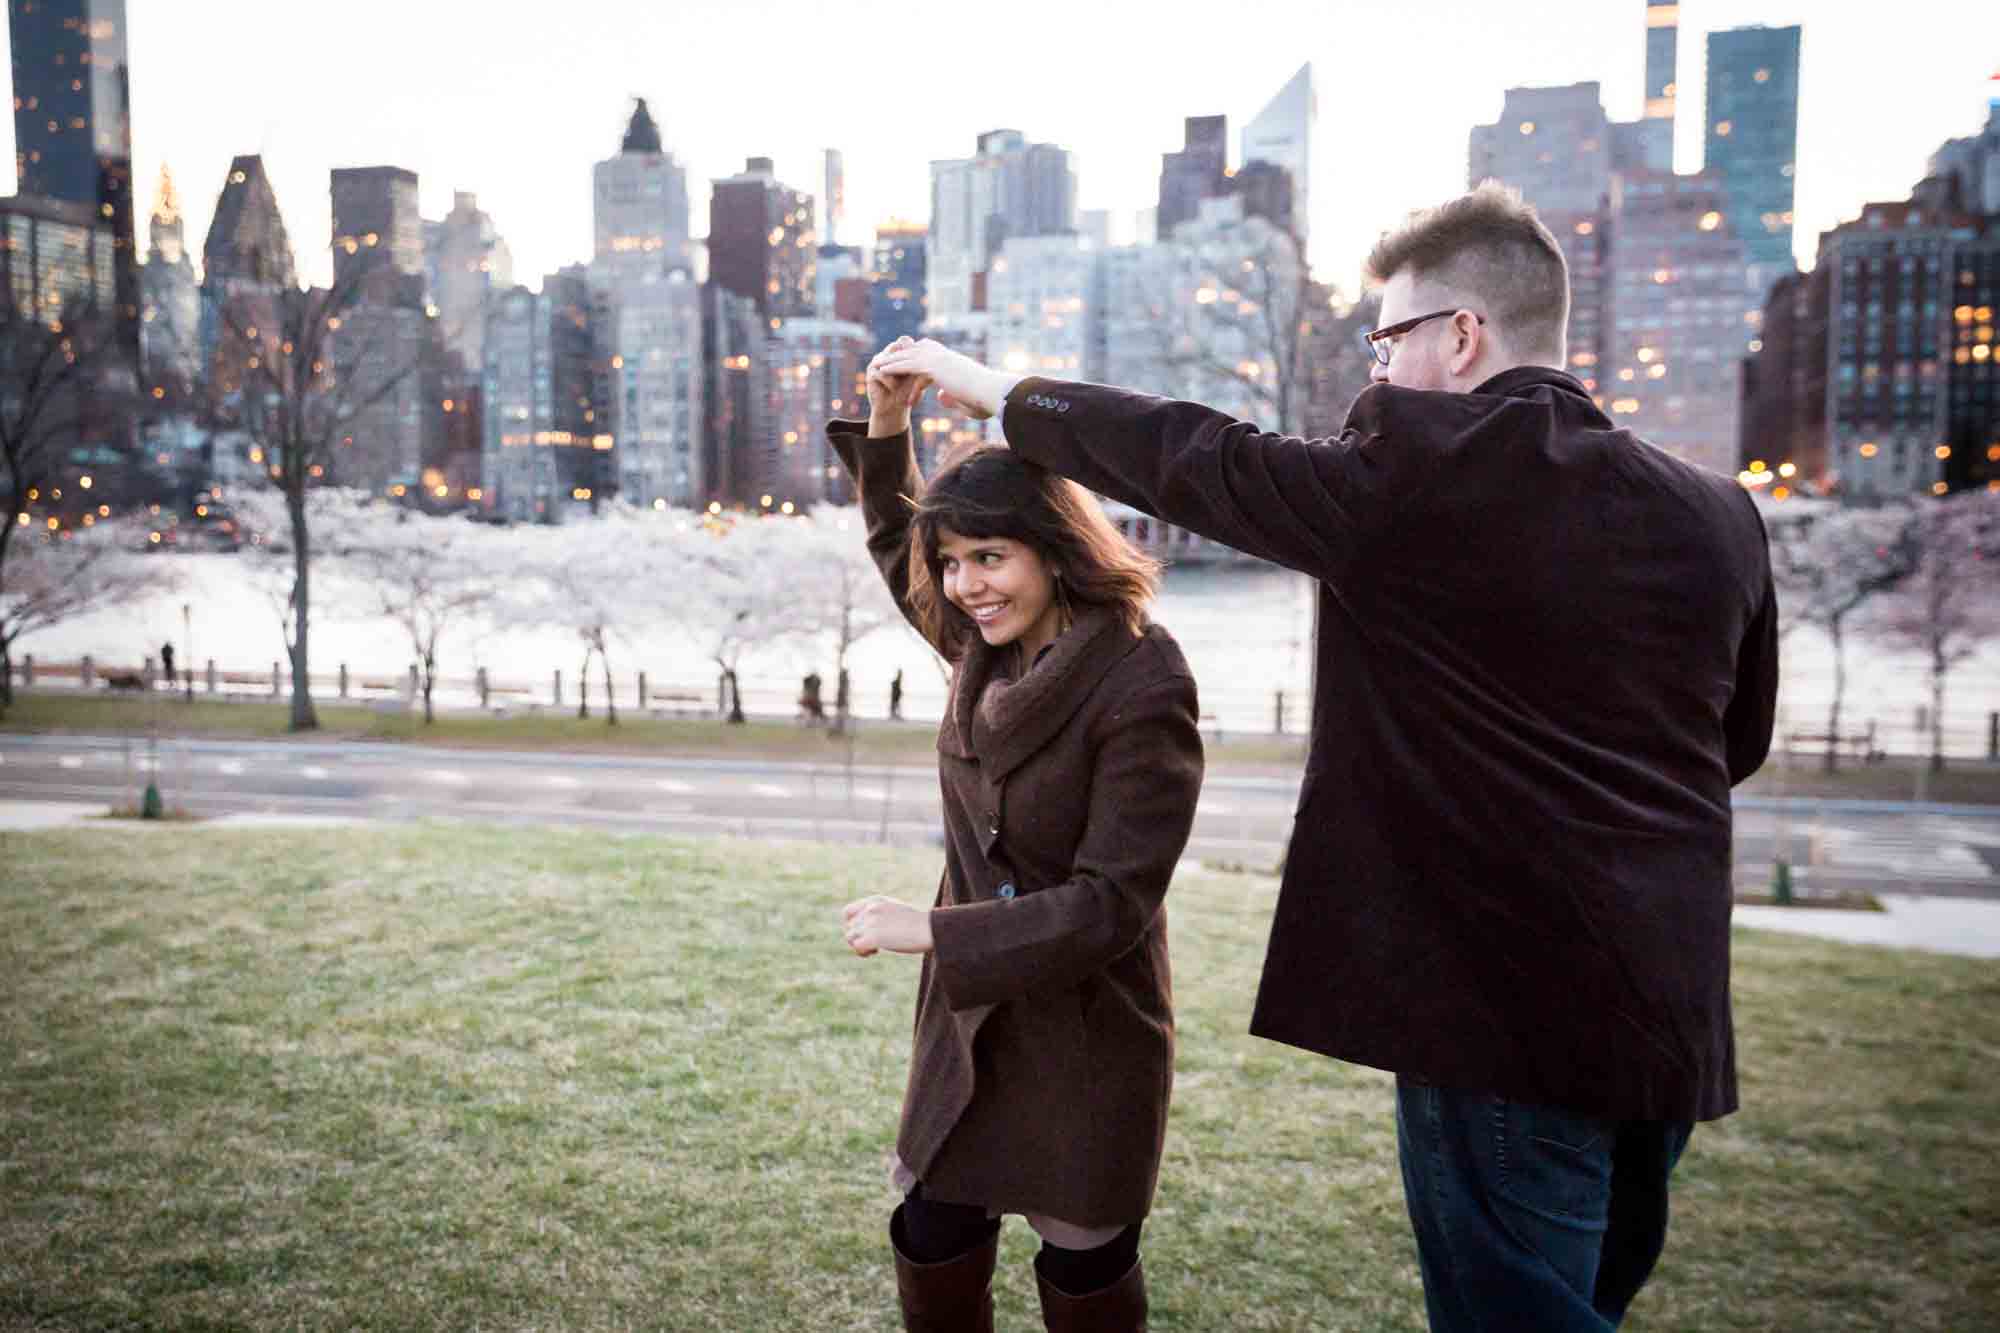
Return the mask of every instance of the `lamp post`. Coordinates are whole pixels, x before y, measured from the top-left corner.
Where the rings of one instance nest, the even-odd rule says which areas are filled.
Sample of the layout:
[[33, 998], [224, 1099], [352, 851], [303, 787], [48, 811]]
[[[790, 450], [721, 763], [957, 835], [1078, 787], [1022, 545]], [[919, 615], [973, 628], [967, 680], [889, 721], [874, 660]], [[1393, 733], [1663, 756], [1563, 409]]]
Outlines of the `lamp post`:
[[194, 677], [193, 672], [194, 658], [192, 652], [191, 623], [191, 605], [184, 602], [182, 607], [184, 626], [184, 659], [185, 699], [190, 705], [193, 701], [194, 693]]

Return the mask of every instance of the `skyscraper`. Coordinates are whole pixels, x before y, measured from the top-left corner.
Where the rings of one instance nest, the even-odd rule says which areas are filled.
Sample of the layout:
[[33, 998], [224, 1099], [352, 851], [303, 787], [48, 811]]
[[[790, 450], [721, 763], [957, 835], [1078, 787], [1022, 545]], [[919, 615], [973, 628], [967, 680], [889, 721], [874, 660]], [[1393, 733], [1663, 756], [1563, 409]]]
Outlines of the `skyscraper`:
[[[579, 271], [569, 270], [545, 276], [540, 295], [520, 286], [496, 294], [488, 306], [484, 394], [485, 410], [481, 481], [486, 506], [497, 513], [523, 521], [558, 522], [564, 513], [595, 498], [591, 487], [598, 477], [597, 450], [600, 441], [592, 407], [594, 345], [589, 315], [591, 299], [587, 278]], [[608, 432], [601, 441], [609, 450]]]
[[1611, 126], [1602, 103], [1600, 85], [1594, 81], [1556, 87], [1506, 89], [1500, 120], [1473, 128], [1470, 137], [1468, 187], [1492, 178], [1520, 190], [1526, 201], [1544, 212], [1591, 212], [1601, 207], [1609, 187], [1612, 162]]
[[845, 218], [844, 158], [838, 149], [825, 149], [823, 160], [824, 171], [821, 240], [824, 245], [838, 246], [840, 230]]
[[100, 309], [114, 297], [116, 264], [110, 224], [99, 213], [84, 205], [28, 195], [0, 199], [0, 283], [0, 305], [11, 317], [52, 321], [62, 318], [66, 305], [95, 303]]
[[983, 308], [983, 273], [1008, 237], [1062, 235], [1076, 230], [1076, 180], [1068, 151], [1053, 144], [1031, 144], [1018, 130], [998, 129], [979, 135], [974, 157], [932, 161], [932, 210], [927, 261], [930, 284], [930, 315], [956, 317]]
[[83, 206], [109, 225], [113, 239], [114, 301], [121, 341], [136, 365], [140, 306], [131, 174], [131, 136], [125, 0], [9, 0], [9, 17], [15, 106], [18, 191]]
[[1730, 228], [1723, 184], [1708, 172], [1686, 175], [1635, 172], [1615, 176], [1602, 264], [1603, 302], [1595, 378], [1612, 418], [1668, 452], [1719, 472], [1733, 473], [1738, 429], [1740, 362], [1757, 338], [1762, 294], [1748, 287], [1743, 243]]
[[1953, 178], [1957, 181], [1962, 203], [1969, 210], [1989, 214], [2000, 214], [2000, 73], [1989, 82], [1988, 118], [1982, 131], [1974, 135], [1946, 141], [1929, 160], [1927, 171], [1932, 176]]
[[917, 337], [925, 317], [927, 231], [922, 225], [908, 222], [889, 222], [877, 228], [869, 322], [871, 342], [879, 348], [901, 336]]
[[235, 373], [215, 361], [228, 321], [237, 319], [247, 327], [261, 317], [276, 319], [281, 296], [296, 291], [298, 285], [293, 253], [269, 177], [258, 154], [234, 157], [218, 198], [204, 245], [200, 339], [203, 370], [227, 385]]
[[1765, 308], [1766, 336], [1754, 359], [1749, 425], [1739, 451], [1750, 483], [1828, 491], [1861, 501], [2000, 485], [2000, 354], [1996, 354], [1995, 310], [2000, 307], [2000, 216], [1965, 212], [1947, 183], [1931, 179], [1905, 202], [1866, 204], [1858, 218], [1821, 234], [1816, 264], [1807, 274], [1780, 280]]
[[1159, 202], [1154, 219], [1159, 239], [1170, 238], [1174, 227], [1197, 216], [1200, 199], [1221, 196], [1227, 183], [1228, 152], [1226, 116], [1187, 117], [1184, 122], [1184, 149], [1163, 154], [1159, 185]]
[[1641, 120], [1618, 127], [1613, 139], [1623, 141], [1614, 165], [1620, 169], [1671, 172], [1674, 166], [1674, 138], [1678, 96], [1677, 63], [1679, 0], [1646, 0], [1645, 95]]
[[1313, 133], [1317, 116], [1317, 103], [1311, 64], [1307, 62], [1244, 128], [1241, 137], [1240, 162], [1245, 165], [1261, 161], [1285, 168], [1292, 176], [1293, 213], [1298, 240], [1303, 244], [1309, 230], [1310, 166]]
[[1095, 252], [1077, 235], [1010, 238], [993, 261], [988, 291], [990, 320], [988, 353], [994, 364], [1012, 372], [1070, 379], [1083, 379], [1089, 348]]
[[608, 428], [612, 442], [618, 493], [625, 502], [643, 507], [661, 505], [687, 508], [707, 499], [711, 485], [704, 468], [703, 436], [706, 422], [701, 289], [686, 272], [677, 271], [658, 281], [628, 289], [610, 309], [611, 335], [600, 343], [616, 349], [608, 359]]
[[428, 393], [422, 362], [433, 347], [431, 316], [427, 313], [424, 226], [419, 210], [417, 173], [394, 165], [332, 169], [330, 187], [335, 288], [348, 284], [351, 297], [328, 347], [338, 378], [353, 389], [352, 416], [342, 429], [336, 476], [343, 483], [380, 491], [419, 486], [424, 462]]
[[1794, 184], [1801, 32], [1798, 26], [1775, 28], [1757, 26], [1711, 33], [1708, 39], [1707, 105], [1705, 169], [1717, 175], [1728, 196], [1728, 213], [1745, 246], [1759, 300], [1779, 276], [1793, 270]]
[[851, 503], [853, 496], [846, 476], [825, 439], [824, 424], [831, 416], [866, 416], [865, 367], [873, 352], [865, 325], [826, 318], [789, 319], [766, 342], [767, 365], [758, 380], [764, 402], [760, 414], [762, 430], [737, 457], [739, 482], [745, 486], [744, 502], [765, 511], [790, 512], [822, 503]]
[[461, 370], [477, 382], [483, 362], [484, 310], [489, 294], [513, 286], [511, 253], [489, 215], [479, 209], [475, 193], [456, 190], [452, 212], [439, 222], [425, 224], [428, 283], [432, 302], [438, 307], [446, 348], [457, 355]]
[[170, 175], [163, 166], [156, 204], [150, 219], [150, 247], [142, 275], [141, 335], [145, 369], [150, 379], [189, 382], [198, 374], [200, 297], [192, 263], [187, 250], [180, 201]]
[[643, 98], [637, 98], [618, 153], [593, 166], [594, 280], [606, 291], [653, 280], [673, 271], [693, 272], [686, 169], [664, 146], [661, 134]]
[[751, 157], [743, 173], [713, 182], [708, 242], [711, 279], [733, 293], [753, 300], [767, 321], [813, 314], [817, 251], [813, 196], [788, 188], [776, 180], [771, 158]]

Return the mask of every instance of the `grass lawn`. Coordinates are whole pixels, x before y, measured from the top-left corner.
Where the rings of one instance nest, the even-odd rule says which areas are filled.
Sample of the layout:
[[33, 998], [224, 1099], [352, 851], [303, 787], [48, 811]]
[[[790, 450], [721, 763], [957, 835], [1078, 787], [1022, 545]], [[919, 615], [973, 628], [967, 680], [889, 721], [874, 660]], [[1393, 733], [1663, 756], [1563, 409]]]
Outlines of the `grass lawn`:
[[[907, 1052], [914, 961], [847, 956], [835, 930], [838, 904], [870, 890], [924, 896], [938, 870], [929, 853], [422, 825], [320, 832], [120, 828], [0, 836], [0, 1329], [692, 1329], [706, 1333], [897, 1328], [882, 1222], [893, 1199], [885, 1179]], [[1736, 968], [1745, 1112], [1698, 1132], [1678, 1178], [1675, 1229], [1664, 1264], [1628, 1323], [1633, 1330], [1962, 1330], [1990, 1326], [2000, 1303], [2000, 982], [1990, 964], [1739, 933]], [[1387, 1078], [1250, 1039], [1244, 1032], [1275, 890], [1268, 881], [1197, 873], [1175, 885], [1173, 935], [1183, 1040], [1168, 1162], [1145, 1248], [1158, 1330], [1420, 1330], [1423, 1308], [1400, 1199]], [[1028, 1230], [1010, 1223], [999, 1283], [1001, 1327], [1036, 1328]]]
[[[322, 703], [319, 708], [323, 739], [407, 742], [460, 747], [714, 757], [800, 762], [845, 761], [847, 740], [785, 722], [755, 721], [735, 727], [707, 718], [658, 718], [624, 712], [618, 727], [608, 727], [599, 708], [590, 719], [578, 719], [572, 709], [500, 717], [464, 712], [442, 714], [427, 727], [418, 713]], [[0, 719], [0, 732], [142, 734], [155, 725], [163, 736], [251, 739], [285, 737], [290, 723], [288, 704], [246, 700], [185, 702], [162, 694], [154, 698], [23, 691]], [[1774, 760], [1739, 789], [1750, 795], [1909, 800], [1918, 793], [1920, 760], [1898, 758], [1872, 765], [1847, 764], [1834, 774], [1820, 773], [1818, 754], [1796, 755], [1782, 775]], [[1219, 741], [1211, 728], [1203, 730], [1209, 766], [1213, 773], [1295, 777], [1304, 766], [1304, 737], [1225, 733]], [[855, 762], [871, 764], [925, 764], [935, 761], [934, 723], [892, 723], [863, 719], [852, 734]], [[1929, 801], [2000, 805], [2000, 763], [1966, 760], [1923, 780], [1923, 796]]]

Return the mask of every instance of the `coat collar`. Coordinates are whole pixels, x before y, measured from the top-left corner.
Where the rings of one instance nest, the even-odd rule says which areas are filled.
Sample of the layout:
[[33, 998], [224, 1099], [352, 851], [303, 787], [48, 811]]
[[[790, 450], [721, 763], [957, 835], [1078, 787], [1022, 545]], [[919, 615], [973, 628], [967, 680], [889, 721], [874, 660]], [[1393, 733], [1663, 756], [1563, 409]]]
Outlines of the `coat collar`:
[[1055, 737], [1116, 663], [1139, 643], [1114, 611], [1094, 607], [1083, 610], [1043, 657], [1018, 680], [1007, 677], [1012, 647], [991, 648], [975, 637], [959, 662], [950, 707], [939, 737], [939, 749], [958, 757], [979, 760], [989, 780], [999, 780]]
[[1475, 387], [1471, 392], [1477, 395], [1529, 397], [1535, 389], [1546, 388], [1568, 393], [1589, 404], [1593, 398], [1578, 379], [1563, 371], [1547, 366], [1523, 365], [1501, 371]]

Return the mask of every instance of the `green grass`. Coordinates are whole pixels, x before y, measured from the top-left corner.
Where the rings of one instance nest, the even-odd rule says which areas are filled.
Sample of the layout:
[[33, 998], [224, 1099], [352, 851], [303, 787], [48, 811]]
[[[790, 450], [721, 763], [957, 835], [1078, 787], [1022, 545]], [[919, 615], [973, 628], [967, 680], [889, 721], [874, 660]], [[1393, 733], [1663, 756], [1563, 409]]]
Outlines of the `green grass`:
[[[913, 960], [849, 957], [837, 940], [837, 905], [867, 891], [924, 897], [938, 869], [927, 853], [420, 825], [314, 833], [129, 827], [0, 837], [0, 1329], [893, 1329], [898, 1325], [881, 1224], [893, 1197], [884, 1179], [907, 1058]], [[1663, 1266], [1627, 1326], [1635, 1330], [1972, 1330], [2000, 1309], [2000, 986], [1991, 965], [1740, 932], [1736, 946], [1744, 1113], [1699, 1131], [1677, 1179], [1675, 1230]], [[1422, 1304], [1400, 1199], [1387, 1078], [1247, 1038], [1244, 1032], [1275, 891], [1266, 879], [1183, 875], [1172, 895], [1181, 1054], [1168, 1157], [1145, 1248], [1158, 1330], [1418, 1330]], [[1010, 1224], [999, 1283], [1001, 1327], [1034, 1328], [1030, 1233]]]

